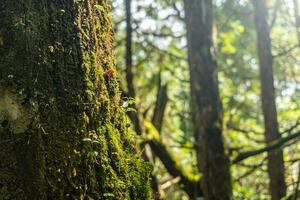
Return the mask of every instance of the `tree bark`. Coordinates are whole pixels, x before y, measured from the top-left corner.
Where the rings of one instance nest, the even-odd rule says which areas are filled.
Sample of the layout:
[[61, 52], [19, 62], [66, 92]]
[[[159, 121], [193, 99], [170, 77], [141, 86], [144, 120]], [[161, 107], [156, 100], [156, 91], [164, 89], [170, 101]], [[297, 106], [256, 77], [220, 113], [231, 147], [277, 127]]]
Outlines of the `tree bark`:
[[188, 55], [192, 103], [192, 111], [194, 123], [196, 144], [197, 158], [198, 167], [202, 174], [202, 186], [205, 199], [220, 199], [224, 200], [231, 199], [232, 193], [230, 169], [229, 160], [225, 152], [222, 136], [222, 108], [218, 86], [217, 64], [215, 60], [213, 49], [212, 27], [213, 25], [213, 9], [211, 0], [185, 0], [185, 16], [187, 31]]
[[[275, 95], [273, 72], [273, 57], [271, 51], [271, 46], [270, 31], [269, 26], [267, 21], [268, 15], [266, 4], [265, 0], [253, 0], [254, 12], [254, 19], [256, 28], [257, 36], [257, 44], [259, 63], [260, 73], [261, 91], [262, 107], [264, 119], [265, 131], [265, 140], [268, 145], [281, 137], [278, 130], [277, 111], [276, 112]], [[284, 172], [283, 149], [275, 149], [268, 152], [268, 172], [270, 180], [270, 190], [271, 196], [273, 200], [279, 200], [286, 195], [286, 188]]]
[[111, 26], [108, 14], [109, 7], [106, 1], [83, 0], [78, 1], [30, 0], [0, 0], [0, 7], [0, 186], [0, 199], [134, 199], [149, 199], [151, 195], [149, 181], [150, 167], [142, 161], [136, 153], [135, 146], [132, 142], [132, 138], [127, 131], [127, 122], [121, 102], [117, 79], [115, 73], [115, 62], [112, 54], [113, 38]]

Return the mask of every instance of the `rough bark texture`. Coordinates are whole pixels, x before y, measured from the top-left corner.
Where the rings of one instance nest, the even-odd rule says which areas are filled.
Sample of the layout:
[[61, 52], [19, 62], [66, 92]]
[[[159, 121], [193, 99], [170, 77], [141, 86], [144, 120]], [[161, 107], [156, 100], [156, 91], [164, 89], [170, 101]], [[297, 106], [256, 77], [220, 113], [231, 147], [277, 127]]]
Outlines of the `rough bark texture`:
[[92, 0], [59, 1], [55, 0], [0, 0], [0, 7], [0, 186], [0, 199], [123, 199], [146, 199], [150, 198], [149, 189], [149, 179], [150, 169], [136, 154], [132, 136], [126, 130], [127, 119], [120, 102], [120, 96], [116, 77], [114, 71], [114, 59], [112, 55], [112, 32], [110, 22], [108, 18], [108, 6], [105, 0], [100, 1]]
[[[273, 74], [273, 59], [271, 51], [271, 45], [270, 32], [267, 20], [268, 14], [265, 0], [253, 0], [255, 19], [255, 24], [257, 32], [257, 45], [259, 61], [260, 71], [261, 92], [262, 106], [265, 128], [265, 140], [268, 145], [281, 137], [278, 130], [277, 114], [276, 110], [275, 97], [274, 81]], [[271, 196], [273, 200], [279, 200], [286, 195], [286, 187], [284, 175], [284, 168], [283, 153], [282, 149], [276, 149], [268, 152], [268, 172], [270, 180], [270, 188]]]
[[222, 107], [219, 95], [217, 71], [217, 65], [214, 57], [212, 35], [213, 13], [211, 0], [185, 0], [185, 10], [187, 31], [188, 49], [189, 66], [191, 81], [192, 108], [195, 130], [196, 145], [197, 155], [198, 167], [202, 174], [202, 186], [205, 198], [210, 200], [215, 199], [226, 200], [231, 198], [231, 179], [229, 165], [229, 160], [225, 152], [222, 137]]

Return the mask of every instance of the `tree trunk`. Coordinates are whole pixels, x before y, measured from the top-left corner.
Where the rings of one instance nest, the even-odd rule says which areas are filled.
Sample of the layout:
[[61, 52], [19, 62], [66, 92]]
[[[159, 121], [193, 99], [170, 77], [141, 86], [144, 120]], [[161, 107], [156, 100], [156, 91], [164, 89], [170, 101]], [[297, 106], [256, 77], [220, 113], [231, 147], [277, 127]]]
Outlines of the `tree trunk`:
[[[270, 31], [267, 20], [268, 14], [265, 0], [253, 0], [255, 20], [255, 24], [257, 32], [257, 45], [259, 61], [261, 89], [262, 107], [264, 119], [265, 129], [265, 140], [268, 145], [281, 137], [278, 130], [277, 114], [275, 100], [275, 94], [273, 72], [273, 59], [271, 51], [271, 46]], [[284, 168], [283, 153], [282, 149], [276, 149], [268, 152], [268, 172], [270, 180], [270, 188], [271, 196], [273, 200], [279, 200], [286, 195], [286, 188], [284, 174]]]
[[232, 192], [229, 159], [225, 153], [222, 135], [222, 108], [218, 86], [217, 66], [214, 55], [213, 48], [212, 29], [213, 21], [212, 0], [185, 0], [185, 9], [187, 33], [190, 80], [192, 100], [192, 108], [195, 132], [196, 146], [198, 167], [202, 174], [202, 186], [205, 198], [210, 200], [215, 199], [225, 200], [230, 199]]
[[121, 101], [114, 67], [115, 63], [112, 53], [113, 39], [106, 0], [100, 1], [89, 0], [75, 1], [31, 0], [0, 0], [0, 7], [0, 186], [0, 199], [134, 199], [150, 199], [149, 178], [150, 172], [149, 167], [137, 155], [131, 136], [127, 132], [127, 120], [120, 102]]
[[[132, 98], [136, 98], [136, 94], [134, 86], [134, 82], [133, 65], [132, 58], [133, 54], [132, 49], [132, 25], [131, 0], [125, 0], [126, 18], [126, 52], [125, 56], [126, 66], [125, 72], [126, 71], [127, 94], [128, 97]], [[134, 126], [137, 135], [142, 135], [143, 129], [139, 115], [137, 112], [129, 112], [128, 114]], [[135, 104], [134, 105], [130, 105], [133, 109], [137, 110], [137, 108]]]
[[300, 5], [298, 0], [293, 0], [294, 6], [295, 23], [296, 32], [298, 39], [298, 44], [300, 48]]

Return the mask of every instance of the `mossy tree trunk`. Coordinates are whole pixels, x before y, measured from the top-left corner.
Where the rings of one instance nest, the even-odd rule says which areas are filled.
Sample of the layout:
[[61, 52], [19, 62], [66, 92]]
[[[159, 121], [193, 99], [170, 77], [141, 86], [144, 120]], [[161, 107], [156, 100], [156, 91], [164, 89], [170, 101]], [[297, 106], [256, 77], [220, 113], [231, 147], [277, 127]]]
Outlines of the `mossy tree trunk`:
[[149, 199], [149, 167], [137, 155], [133, 142], [134, 138], [126, 132], [127, 120], [122, 107], [114, 66], [114, 59], [112, 55], [112, 31], [108, 15], [109, 6], [106, 1], [84, 0], [59, 1], [54, 0], [0, 0], [0, 199]]

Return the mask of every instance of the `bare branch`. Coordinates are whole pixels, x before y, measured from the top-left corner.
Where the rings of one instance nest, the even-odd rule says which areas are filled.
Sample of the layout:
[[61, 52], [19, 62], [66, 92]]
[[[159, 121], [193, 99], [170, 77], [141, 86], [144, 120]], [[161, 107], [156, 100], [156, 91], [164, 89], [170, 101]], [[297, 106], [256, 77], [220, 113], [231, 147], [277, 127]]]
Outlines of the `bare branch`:
[[273, 58], [277, 58], [283, 56], [284, 56], [289, 53], [290, 53], [299, 47], [297, 46], [299, 45], [295, 45], [295, 46], [289, 48], [284, 50], [284, 51], [281, 52], [276, 55], [273, 55]]
[[300, 132], [294, 134], [284, 137], [283, 137], [269, 144], [268, 146], [255, 150], [242, 153], [235, 158], [232, 162], [234, 164], [238, 163], [250, 157], [252, 157], [260, 154], [266, 152], [268, 152], [274, 149], [279, 148], [286, 144], [288, 142], [300, 137]]
[[203, 194], [200, 188], [200, 180], [197, 181], [191, 180], [187, 177], [176, 163], [176, 162], [169, 153], [163, 144], [157, 141], [151, 140], [147, 142], [151, 147], [151, 148], [157, 157], [158, 156], [169, 173], [174, 177], [180, 177], [180, 181], [179, 181], [183, 186], [183, 188], [192, 199], [196, 197], [203, 196]]

